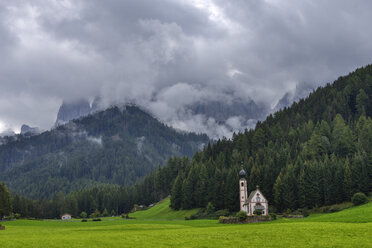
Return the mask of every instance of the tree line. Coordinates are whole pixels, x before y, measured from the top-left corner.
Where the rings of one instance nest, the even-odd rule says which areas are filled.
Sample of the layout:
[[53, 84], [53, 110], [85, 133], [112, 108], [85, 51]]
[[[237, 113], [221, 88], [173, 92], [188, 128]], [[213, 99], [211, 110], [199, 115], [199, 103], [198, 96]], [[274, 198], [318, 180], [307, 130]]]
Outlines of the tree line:
[[175, 209], [204, 208], [209, 202], [218, 210], [227, 209], [231, 211], [239, 211], [238, 172], [243, 167], [247, 173], [248, 190], [254, 190], [258, 184], [271, 205], [279, 212], [289, 209], [309, 208], [337, 203], [347, 200], [356, 192], [368, 193], [372, 191], [372, 157], [370, 153], [372, 146], [372, 82], [372, 66], [369, 65], [314, 91], [306, 98], [267, 117], [265, 121], [257, 123], [256, 128], [233, 135], [232, 139], [222, 139], [204, 147], [203, 151], [196, 152], [192, 158], [173, 157], [162, 167], [156, 169], [142, 181], [128, 187], [109, 186], [77, 191], [59, 198], [72, 199], [75, 212], [85, 211], [91, 213], [95, 207], [101, 212], [105, 209], [119, 213], [129, 211], [134, 204], [151, 204], [171, 194], [171, 207]]

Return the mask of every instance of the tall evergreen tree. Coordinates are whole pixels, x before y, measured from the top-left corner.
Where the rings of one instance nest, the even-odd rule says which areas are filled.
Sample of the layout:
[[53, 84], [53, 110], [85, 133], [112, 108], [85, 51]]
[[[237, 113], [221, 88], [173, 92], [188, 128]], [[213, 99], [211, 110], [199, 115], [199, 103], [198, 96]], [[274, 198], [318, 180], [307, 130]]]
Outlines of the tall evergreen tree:
[[182, 196], [183, 190], [182, 192], [183, 183], [182, 174], [179, 174], [176, 178], [174, 183], [172, 187], [171, 196], [171, 207], [176, 210], [180, 209], [182, 206]]
[[0, 219], [1, 219], [5, 216], [10, 215], [12, 212], [12, 201], [10, 192], [4, 184], [0, 182]]
[[343, 188], [343, 194], [344, 200], [349, 201], [351, 198], [353, 192], [352, 181], [352, 176], [349, 163], [349, 162], [348, 158], [345, 162], [344, 171]]

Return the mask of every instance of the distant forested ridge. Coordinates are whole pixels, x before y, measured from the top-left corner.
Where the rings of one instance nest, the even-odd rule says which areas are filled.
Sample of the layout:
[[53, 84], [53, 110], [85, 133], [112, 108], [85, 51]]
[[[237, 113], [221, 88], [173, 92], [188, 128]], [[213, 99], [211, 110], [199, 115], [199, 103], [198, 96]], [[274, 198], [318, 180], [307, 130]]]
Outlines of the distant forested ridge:
[[[128, 187], [106, 186], [72, 192], [66, 196], [59, 194], [50, 201], [32, 202], [17, 196], [14, 205], [14, 211], [32, 211], [40, 216], [56, 216], [64, 210], [76, 214], [84, 211], [91, 213], [97, 208], [101, 213], [105, 209], [119, 213], [128, 212], [136, 204], [151, 204], [171, 194], [171, 207], [175, 209], [187, 209], [197, 207], [205, 207], [210, 201], [217, 210], [222, 209], [239, 210], [238, 172], [242, 167], [247, 171], [248, 190], [254, 190], [258, 184], [272, 207], [279, 212], [289, 209], [308, 208], [348, 201], [355, 192], [372, 192], [372, 64], [338, 79], [332, 84], [320, 87], [304, 99], [267, 117], [265, 121], [259, 122], [254, 130], [247, 130], [243, 133], [234, 134], [231, 140], [223, 139], [204, 147], [203, 151], [198, 152], [190, 159], [186, 157], [171, 157], [165, 165], [155, 170], [142, 181]], [[28, 210], [20, 208], [28, 205]]]
[[136, 181], [141, 179], [160, 165], [164, 165], [170, 156], [191, 156], [209, 142], [207, 135], [199, 135], [192, 133], [181, 133], [163, 124], [144, 111], [135, 106], [127, 106], [123, 108], [114, 107], [70, 122], [36, 136], [19, 136], [13, 140], [9, 140], [4, 144], [0, 146], [0, 180], [8, 186], [10, 190], [24, 196], [35, 198], [50, 198], [60, 192], [65, 194], [81, 189], [114, 184], [124, 186], [133, 185]]

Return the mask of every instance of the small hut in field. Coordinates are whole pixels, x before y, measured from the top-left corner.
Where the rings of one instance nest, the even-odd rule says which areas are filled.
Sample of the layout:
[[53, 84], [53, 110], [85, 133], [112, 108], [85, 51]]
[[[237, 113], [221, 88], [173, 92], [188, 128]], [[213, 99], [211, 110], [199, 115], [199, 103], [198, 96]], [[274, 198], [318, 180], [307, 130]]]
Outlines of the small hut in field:
[[61, 218], [63, 220], [71, 220], [72, 216], [70, 214], [66, 213], [62, 215]]

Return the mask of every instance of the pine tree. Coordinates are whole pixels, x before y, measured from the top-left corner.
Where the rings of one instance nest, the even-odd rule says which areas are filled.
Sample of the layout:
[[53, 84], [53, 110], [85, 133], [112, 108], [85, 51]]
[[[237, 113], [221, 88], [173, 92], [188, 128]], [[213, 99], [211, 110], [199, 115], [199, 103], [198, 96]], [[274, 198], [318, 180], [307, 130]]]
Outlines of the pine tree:
[[349, 161], [350, 160], [346, 159], [344, 167], [344, 171], [343, 188], [343, 196], [344, 200], [349, 201], [351, 198], [353, 192], [352, 191], [352, 176], [350, 168]]
[[9, 215], [12, 213], [12, 202], [11, 195], [9, 191], [3, 183], [0, 183], [0, 219], [2, 219], [2, 217]]
[[189, 209], [192, 207], [193, 201], [193, 197], [192, 186], [190, 180], [187, 178], [183, 180], [182, 187], [182, 209]]
[[360, 89], [358, 95], [356, 97], [356, 106], [357, 112], [359, 116], [364, 115], [366, 115], [366, 109], [368, 106], [369, 99], [368, 96], [363, 89]]
[[297, 204], [296, 193], [297, 195], [296, 179], [293, 165], [288, 165], [286, 169], [286, 173], [284, 175], [282, 179], [282, 191], [283, 203], [286, 209], [290, 209], [294, 210], [296, 208]]
[[197, 187], [196, 191], [195, 196], [197, 203], [198, 207], [202, 207], [206, 206], [207, 202], [208, 190], [208, 177], [207, 170], [204, 164], [202, 164], [201, 166], [200, 164], [200, 169], [199, 178], [197, 182]]
[[366, 161], [366, 156], [363, 156], [359, 153], [358, 153], [354, 155], [352, 162], [351, 170], [352, 178], [352, 194], [359, 192], [368, 193], [368, 188], [369, 184], [368, 177], [368, 169]]
[[283, 185], [282, 178], [283, 176], [282, 171], [277, 178], [277, 179], [274, 185], [274, 201], [276, 208], [277, 206], [278, 211], [281, 211], [285, 209], [285, 206], [283, 200], [283, 189], [284, 183]]
[[366, 166], [368, 182], [369, 182], [368, 186], [368, 190], [366, 191], [371, 192], [372, 192], [372, 153], [369, 153], [367, 156]]
[[182, 201], [183, 197], [182, 193], [183, 193], [182, 189], [183, 185], [182, 186], [183, 181], [182, 176], [180, 173], [176, 178], [174, 183], [172, 187], [171, 196], [171, 207], [176, 210], [180, 209], [182, 206]]
[[239, 180], [238, 175], [238, 171], [236, 170], [230, 170], [228, 173], [225, 186], [226, 191], [225, 196], [224, 203], [225, 201], [225, 208], [229, 209], [231, 211], [235, 211], [239, 210], [239, 190], [238, 184]]
[[354, 152], [354, 145], [353, 143], [355, 139], [351, 131], [347, 125], [345, 125], [345, 123], [342, 117], [338, 114], [335, 118], [334, 123], [334, 128], [332, 134], [332, 141], [333, 149], [336, 154], [337, 155], [341, 157], [346, 157], [350, 155]]
[[255, 189], [257, 185], [262, 185], [261, 176], [261, 172], [259, 168], [260, 167], [255, 166], [251, 169], [249, 177], [248, 190], [253, 190]]

